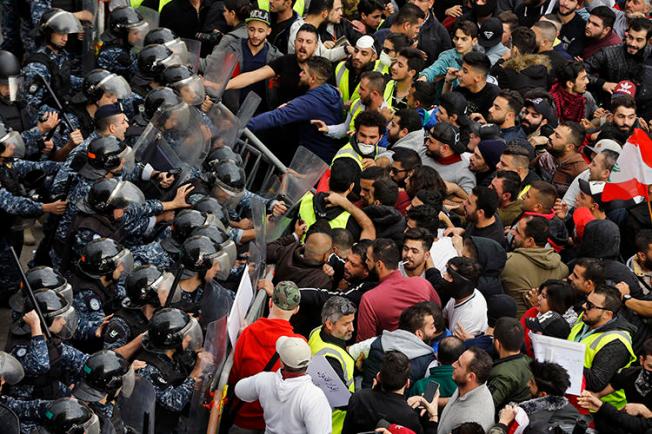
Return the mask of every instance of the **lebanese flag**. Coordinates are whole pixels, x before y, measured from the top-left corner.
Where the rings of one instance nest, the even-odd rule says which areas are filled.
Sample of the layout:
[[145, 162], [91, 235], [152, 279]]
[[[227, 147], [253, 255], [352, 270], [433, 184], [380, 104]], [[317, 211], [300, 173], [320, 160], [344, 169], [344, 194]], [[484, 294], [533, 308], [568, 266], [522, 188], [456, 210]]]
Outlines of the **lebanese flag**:
[[652, 139], [642, 130], [637, 128], [629, 138], [622, 150], [616, 164], [613, 169], [609, 181], [604, 187], [602, 194], [602, 201], [605, 202], [616, 200], [631, 201], [638, 203], [648, 199], [648, 185], [652, 185]]

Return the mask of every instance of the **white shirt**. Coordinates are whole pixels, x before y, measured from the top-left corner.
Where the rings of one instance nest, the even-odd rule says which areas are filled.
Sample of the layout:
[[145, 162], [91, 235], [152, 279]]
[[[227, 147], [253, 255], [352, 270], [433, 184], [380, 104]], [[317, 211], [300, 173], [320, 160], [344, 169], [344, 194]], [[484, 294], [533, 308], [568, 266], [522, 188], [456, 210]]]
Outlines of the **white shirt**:
[[589, 182], [590, 174], [589, 169], [585, 169], [574, 178], [564, 196], [562, 200], [567, 204], [569, 208], [575, 207], [575, 202], [576, 198], [580, 191], [579, 186], [579, 180], [582, 179]]
[[327, 399], [322, 390], [313, 384], [310, 375], [305, 375], [295, 378], [283, 379], [280, 370], [273, 372], [264, 372], [239, 380], [235, 387], [235, 395], [243, 401], [248, 402], [259, 401], [263, 410], [266, 427], [265, 434], [330, 434], [332, 430], [332, 412]]
[[467, 333], [476, 336], [485, 332], [488, 326], [487, 309], [487, 304], [483, 295], [476, 288], [471, 296], [457, 305], [455, 299], [450, 299], [443, 310], [444, 316], [448, 321], [449, 326], [449, 330], [454, 331], [459, 323]]
[[443, 231], [441, 228], [438, 232], [438, 239], [431, 245], [430, 253], [432, 260], [436, 268], [443, 274], [446, 270], [446, 265], [451, 258], [459, 256], [459, 255], [453, 245], [451, 237], [443, 236]]

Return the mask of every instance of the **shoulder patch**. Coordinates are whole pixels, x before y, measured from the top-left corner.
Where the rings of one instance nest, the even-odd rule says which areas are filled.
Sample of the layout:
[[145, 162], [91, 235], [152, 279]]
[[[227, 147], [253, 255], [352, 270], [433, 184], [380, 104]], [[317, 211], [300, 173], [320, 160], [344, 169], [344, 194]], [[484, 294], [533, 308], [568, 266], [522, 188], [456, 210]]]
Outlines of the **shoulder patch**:
[[34, 93], [38, 90], [39, 86], [38, 85], [34, 83], [35, 84], [31, 84], [28, 89], [28, 92], [33, 94]]
[[16, 356], [20, 358], [24, 357], [26, 354], [28, 349], [20, 347], [16, 352]]
[[100, 301], [96, 298], [91, 298], [89, 301], [89, 306], [92, 310], [96, 311], [100, 310], [101, 304], [100, 306]]
[[152, 375], [152, 378], [156, 386], [157, 385], [163, 387], [167, 387], [168, 385], [168, 383], [161, 373], [157, 373]]

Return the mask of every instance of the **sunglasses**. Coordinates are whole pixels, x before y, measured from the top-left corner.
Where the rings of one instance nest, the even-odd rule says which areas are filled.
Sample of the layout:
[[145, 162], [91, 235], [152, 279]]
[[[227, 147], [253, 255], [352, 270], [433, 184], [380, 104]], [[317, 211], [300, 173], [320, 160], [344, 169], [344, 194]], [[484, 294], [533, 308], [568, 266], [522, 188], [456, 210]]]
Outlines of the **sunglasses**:
[[585, 304], [587, 308], [587, 310], [597, 309], [607, 311], [611, 311], [610, 309], [603, 307], [598, 306], [594, 304], [588, 300], [586, 300]]
[[408, 171], [408, 169], [400, 169], [392, 167], [391, 169], [390, 167], [390, 173], [395, 174], [403, 173]]

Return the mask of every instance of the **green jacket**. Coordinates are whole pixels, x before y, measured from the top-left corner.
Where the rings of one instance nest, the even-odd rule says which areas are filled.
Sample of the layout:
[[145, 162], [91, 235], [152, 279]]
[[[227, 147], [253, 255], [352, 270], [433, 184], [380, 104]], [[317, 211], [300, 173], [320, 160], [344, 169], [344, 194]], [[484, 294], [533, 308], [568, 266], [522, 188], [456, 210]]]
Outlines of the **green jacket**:
[[488, 380], [487, 385], [492, 394], [496, 409], [501, 409], [510, 402], [521, 402], [532, 398], [528, 384], [532, 374], [529, 368], [530, 359], [525, 355], [520, 354], [495, 361]]
[[436, 381], [440, 386], [440, 397], [451, 397], [457, 388], [457, 386], [452, 378], [453, 370], [452, 365], [441, 365], [429, 369], [429, 373], [430, 375], [415, 382], [409, 390], [407, 396], [421, 395], [425, 392], [428, 381]]

